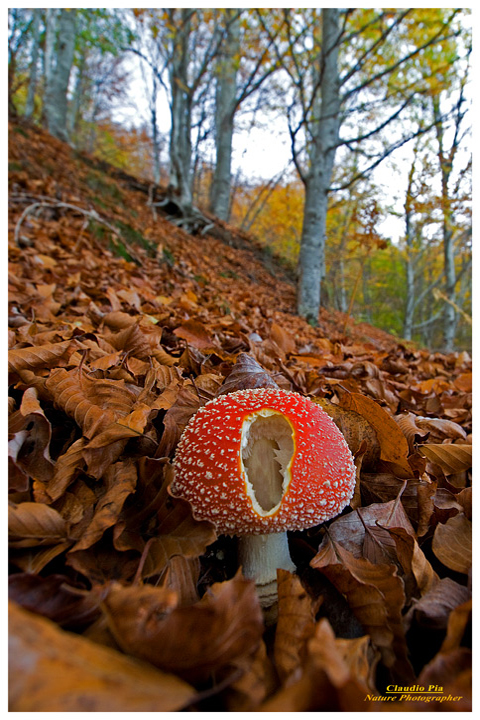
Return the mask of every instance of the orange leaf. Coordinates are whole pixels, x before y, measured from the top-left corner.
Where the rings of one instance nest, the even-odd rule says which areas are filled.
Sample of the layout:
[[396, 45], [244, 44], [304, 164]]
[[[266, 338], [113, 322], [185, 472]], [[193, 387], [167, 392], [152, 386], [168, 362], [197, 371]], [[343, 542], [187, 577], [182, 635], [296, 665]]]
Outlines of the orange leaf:
[[356, 412], [367, 420], [374, 429], [380, 445], [380, 458], [388, 462], [394, 463], [402, 468], [407, 473], [407, 477], [413, 475], [408, 460], [409, 449], [407, 440], [392, 416], [372, 399], [358, 393], [345, 393], [341, 399], [341, 406], [345, 408]]

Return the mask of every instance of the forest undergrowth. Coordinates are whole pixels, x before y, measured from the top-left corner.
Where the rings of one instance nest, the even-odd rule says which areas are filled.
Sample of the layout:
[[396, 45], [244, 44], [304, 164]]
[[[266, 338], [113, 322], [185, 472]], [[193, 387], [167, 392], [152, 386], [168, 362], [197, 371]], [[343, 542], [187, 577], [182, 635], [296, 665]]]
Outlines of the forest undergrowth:
[[[200, 233], [189, 235], [169, 215], [164, 192], [82, 156], [32, 125], [12, 124], [9, 130], [9, 483], [10, 711], [308, 711], [469, 710], [471, 706], [471, 403], [472, 369], [468, 352], [442, 354], [401, 342], [381, 330], [323, 309], [316, 329], [295, 315], [295, 286], [275, 258], [265, 258], [256, 240], [211, 217]], [[321, 405], [341, 429], [355, 458], [358, 482], [349, 508], [327, 524], [290, 535], [290, 550], [298, 572], [279, 571], [278, 622], [265, 627], [253, 584], [238, 569], [234, 538], [217, 537], [211, 523], [195, 521], [188, 503], [169, 495], [175, 449], [188, 420], [207, 400], [236, 389], [276, 385], [308, 396]]]

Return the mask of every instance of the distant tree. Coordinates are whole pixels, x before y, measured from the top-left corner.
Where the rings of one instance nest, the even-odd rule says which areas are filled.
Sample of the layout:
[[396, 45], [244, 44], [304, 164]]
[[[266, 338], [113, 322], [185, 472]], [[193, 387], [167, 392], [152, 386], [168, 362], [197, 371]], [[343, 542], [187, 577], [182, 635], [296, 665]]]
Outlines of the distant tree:
[[[289, 79], [289, 91], [284, 94], [290, 100], [287, 110], [293, 158], [298, 172], [305, 186], [305, 206], [298, 274], [297, 308], [300, 315], [316, 325], [320, 305], [321, 287], [324, 270], [326, 218], [329, 192], [332, 188], [332, 175], [340, 148], [343, 153], [361, 147], [362, 164], [358, 171], [359, 175], [367, 174], [390, 154], [415, 136], [415, 132], [406, 120], [406, 110], [426, 88], [417, 66], [426, 60], [426, 50], [458, 31], [451, 25], [459, 10], [371, 9], [349, 9], [324, 8], [307, 11], [284, 9], [286, 33], [275, 45]], [[268, 14], [258, 11], [264, 27], [271, 27], [272, 20]], [[303, 25], [305, 30], [300, 44], [298, 40], [298, 28]], [[281, 53], [285, 45], [290, 49], [290, 53]], [[411, 29], [420, 28], [416, 35]]]
[[54, 9], [47, 9], [47, 15], [45, 64], [46, 70], [45, 112], [48, 130], [53, 135], [68, 142], [67, 121], [67, 94], [74, 56], [76, 33], [76, 10], [71, 8], [62, 8], [59, 13]]
[[214, 118], [215, 154], [214, 171], [210, 194], [210, 210], [221, 219], [228, 220], [230, 211], [231, 197], [231, 166], [235, 116], [252, 96], [257, 96], [266, 83], [281, 67], [280, 61], [273, 50], [273, 42], [280, 33], [283, 21], [281, 17], [272, 35], [266, 33], [254, 10], [225, 9], [216, 12], [215, 21], [224, 30], [215, 63], [215, 107]]
[[41, 18], [42, 14], [42, 10], [37, 8], [33, 10], [32, 29], [32, 44], [30, 66], [29, 71], [28, 92], [25, 109], [25, 118], [31, 118], [34, 111], [35, 97], [37, 86], [37, 70], [40, 45]]

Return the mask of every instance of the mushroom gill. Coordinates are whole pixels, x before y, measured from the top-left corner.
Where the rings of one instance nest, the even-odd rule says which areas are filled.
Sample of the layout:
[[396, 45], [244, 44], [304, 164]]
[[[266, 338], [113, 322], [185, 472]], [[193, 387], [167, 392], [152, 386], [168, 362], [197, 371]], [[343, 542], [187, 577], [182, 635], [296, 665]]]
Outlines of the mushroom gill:
[[259, 411], [245, 420], [242, 430], [242, 459], [248, 491], [254, 505], [259, 505], [260, 514], [269, 514], [279, 507], [290, 482], [290, 468], [294, 450], [293, 429], [287, 418], [280, 413], [265, 409]]

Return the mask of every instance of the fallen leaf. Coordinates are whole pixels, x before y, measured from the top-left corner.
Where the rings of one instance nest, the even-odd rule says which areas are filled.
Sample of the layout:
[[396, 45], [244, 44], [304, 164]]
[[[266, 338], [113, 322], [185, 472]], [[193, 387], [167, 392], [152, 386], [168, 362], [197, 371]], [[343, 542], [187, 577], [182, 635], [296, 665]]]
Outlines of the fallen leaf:
[[231, 580], [213, 585], [199, 602], [187, 607], [176, 607], [177, 599], [174, 593], [166, 589], [149, 586], [125, 588], [113, 586], [104, 602], [109, 626], [120, 647], [129, 654], [141, 658], [166, 671], [171, 671], [192, 682], [203, 682], [214, 673], [247, 656], [252, 656], [259, 644], [263, 631], [263, 619], [253, 583], [238, 574]]
[[59, 629], [52, 621], [36, 616], [10, 602], [9, 607], [9, 712], [20, 712], [160, 712], [179, 711], [195, 698], [195, 690], [183, 681], [173, 675], [163, 673], [149, 665], [97, 644], [77, 635]]
[[435, 530], [432, 543], [432, 549], [436, 557], [447, 567], [457, 572], [464, 573], [468, 573], [472, 565], [472, 533], [471, 522], [467, 519], [463, 513], [459, 514], [451, 518], [444, 524], [439, 523]]
[[369, 424], [374, 428], [380, 447], [380, 458], [399, 466], [406, 473], [406, 477], [411, 476], [411, 469], [407, 460], [409, 449], [407, 440], [392, 416], [372, 399], [358, 393], [344, 393], [340, 402], [343, 408], [354, 411], [366, 419]]

